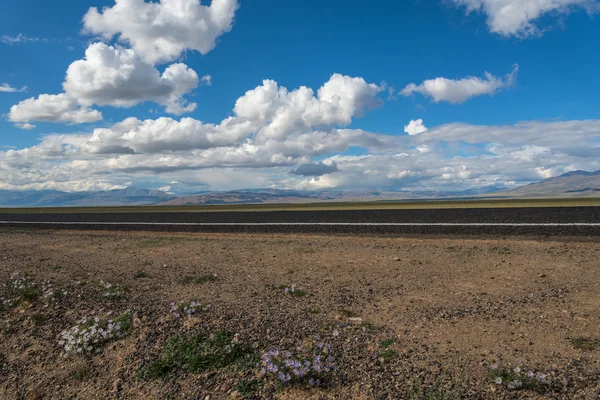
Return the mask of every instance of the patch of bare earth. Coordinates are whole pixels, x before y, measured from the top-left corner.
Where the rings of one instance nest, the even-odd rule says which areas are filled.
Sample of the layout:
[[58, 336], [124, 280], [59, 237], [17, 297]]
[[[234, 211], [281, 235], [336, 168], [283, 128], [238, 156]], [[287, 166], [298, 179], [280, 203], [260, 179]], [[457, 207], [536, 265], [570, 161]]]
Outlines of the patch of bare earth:
[[[600, 399], [600, 245], [598, 241], [421, 237], [410, 238], [289, 235], [191, 234], [0, 230], [0, 398], [5, 399], [272, 399], [545, 399]], [[315, 373], [315, 359], [309, 376], [316, 380], [290, 378], [274, 373], [262, 371], [261, 356], [270, 350], [292, 350], [308, 341], [322, 350], [335, 366]], [[63, 332], [98, 318], [99, 327], [125, 315], [128, 319], [114, 338], [98, 341], [93, 351], [79, 350], [76, 333], [72, 350], [66, 351]], [[32, 286], [31, 293], [20, 287]]]

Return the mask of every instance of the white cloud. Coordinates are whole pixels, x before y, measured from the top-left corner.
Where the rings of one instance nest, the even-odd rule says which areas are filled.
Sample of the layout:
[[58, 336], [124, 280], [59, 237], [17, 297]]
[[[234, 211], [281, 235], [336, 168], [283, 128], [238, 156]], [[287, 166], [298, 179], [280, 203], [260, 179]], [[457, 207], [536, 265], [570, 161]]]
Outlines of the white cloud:
[[168, 62], [178, 58], [183, 51], [190, 49], [206, 54], [214, 48], [218, 37], [231, 30], [235, 13], [239, 6], [237, 0], [212, 0], [210, 6], [202, 5], [200, 0], [160, 0], [156, 2], [146, 2], [142, 0], [116, 0], [115, 6], [103, 8], [100, 12], [97, 8], [90, 8], [83, 18], [84, 32], [101, 35], [108, 40], [117, 35], [120, 41], [128, 43], [144, 60], [150, 63]]
[[7, 83], [4, 83], [0, 84], [0, 92], [14, 93], [17, 92], [24, 92], [27, 90], [27, 86], [25, 86], [19, 89], [13, 87]]
[[405, 96], [410, 96], [415, 93], [419, 93], [427, 97], [431, 97], [435, 103], [445, 101], [454, 104], [460, 104], [471, 98], [483, 95], [493, 95], [499, 91], [513, 86], [515, 82], [518, 71], [518, 65], [514, 65], [512, 72], [507, 75], [503, 78], [495, 76], [489, 73], [485, 72], [485, 78], [473, 77], [469, 77], [458, 80], [454, 80], [441, 77], [424, 81], [419, 85], [411, 83], [404, 88], [400, 93]]
[[30, 123], [26, 123], [28, 122], [24, 123], [15, 123], [15, 126], [21, 129], [27, 130], [31, 130], [35, 128], [36, 126]]
[[13, 37], [13, 36], [6, 35], [0, 36], [0, 42], [1, 42], [8, 45], [17, 45], [26, 43], [31, 42], [40, 42], [38, 41], [46, 42], [49, 40], [41, 38], [36, 38], [28, 37], [22, 34], [18, 34], [18, 35]]
[[260, 127], [257, 132], [260, 141], [280, 140], [291, 134], [315, 127], [339, 125], [348, 125], [354, 116], [360, 116], [367, 110], [378, 106], [382, 102], [376, 96], [384, 88], [375, 84], [369, 84], [362, 78], [355, 78], [334, 73], [329, 80], [320, 88], [315, 96], [313, 90], [303, 86], [291, 92], [285, 88], [278, 86], [277, 82], [270, 80], [263, 81], [263, 85], [253, 89], [237, 100], [234, 109], [237, 116], [259, 123]]
[[468, 13], [475, 11], [483, 11], [487, 16], [487, 23], [491, 32], [506, 36], [528, 37], [540, 35], [545, 30], [534, 23], [546, 14], [565, 14], [578, 7], [586, 8], [590, 13], [598, 9], [598, 4], [597, 0], [452, 0], [457, 6], [465, 7]]
[[[72, 124], [88, 123], [97, 121], [102, 119], [102, 115], [99, 111], [79, 106], [76, 101], [65, 94], [51, 95], [47, 94], [43, 94], [35, 98], [30, 98], [22, 101], [11, 107], [8, 118], [11, 122], [23, 124], [33, 121], [50, 122], [56, 122]], [[28, 130], [29, 124], [25, 124], [20, 126]]]
[[198, 106], [194, 103], [189, 104], [181, 97], [198, 86], [199, 81], [198, 74], [184, 64], [179, 63], [168, 66], [162, 74], [153, 66], [142, 61], [133, 50], [117, 46], [109, 46], [103, 43], [94, 43], [87, 48], [84, 59], [73, 62], [68, 68], [63, 88], [69, 96], [85, 106], [100, 105], [109, 105], [119, 107], [132, 107], [144, 101], [153, 101], [166, 106], [166, 111], [177, 115], [194, 110]]
[[212, 77], [209, 75], [204, 75], [200, 80], [203, 85], [207, 86], [211, 86], [212, 84]]
[[[362, 79], [335, 74], [319, 89], [317, 98], [311, 89], [304, 87], [291, 91], [269, 80], [239, 98], [234, 107], [234, 116], [226, 118], [218, 124], [204, 123], [192, 118], [184, 118], [178, 121], [170, 118], [161, 118], [142, 121], [135, 118], [129, 118], [109, 128], [97, 128], [83, 148], [87, 151], [98, 154], [158, 153], [197, 149], [239, 146], [253, 134], [253, 143], [259, 144], [270, 153], [281, 154], [286, 163], [289, 157], [298, 158], [307, 153], [319, 154], [345, 147], [355, 134], [349, 131], [323, 132], [319, 128], [347, 125], [365, 110], [378, 104], [377, 93], [381, 90], [377, 85], [369, 84]], [[255, 145], [250, 143], [243, 153], [251, 152]], [[372, 136], [364, 135], [365, 139], [373, 142]]]
[[416, 120], [411, 120], [408, 125], [407, 124], [404, 128], [404, 132], [408, 134], [409, 135], [417, 135], [428, 131], [428, 129], [424, 124], [422, 119], [418, 119]]
[[[515, 186], [576, 169], [600, 170], [600, 120], [543, 122], [532, 121], [502, 126], [485, 126], [454, 123], [433, 127], [417, 135], [388, 135], [343, 127], [367, 109], [377, 105], [380, 88], [361, 79], [333, 75], [316, 93], [307, 87], [289, 90], [270, 80], [240, 97], [231, 116], [213, 124], [190, 118], [127, 119], [109, 127], [95, 129], [88, 134], [46, 136], [38, 145], [27, 148], [0, 151], [0, 188], [53, 188], [63, 190], [78, 190], [100, 186], [126, 186], [133, 182], [152, 182], [152, 187], [170, 186], [177, 182], [177, 192], [205, 189], [217, 190], [264, 187], [299, 189], [382, 190], [459, 190], [493, 185]], [[364, 155], [356, 156], [342, 154], [353, 146], [364, 148]], [[424, 125], [417, 120], [412, 126]]]

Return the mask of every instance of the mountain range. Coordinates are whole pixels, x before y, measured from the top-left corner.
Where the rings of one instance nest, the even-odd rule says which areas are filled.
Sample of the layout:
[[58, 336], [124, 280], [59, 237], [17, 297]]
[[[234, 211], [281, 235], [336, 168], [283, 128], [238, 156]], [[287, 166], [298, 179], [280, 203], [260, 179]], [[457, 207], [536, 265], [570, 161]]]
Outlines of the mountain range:
[[556, 177], [509, 190], [503, 187], [492, 186], [461, 191], [351, 191], [329, 190], [311, 191], [267, 189], [256, 189], [222, 192], [209, 192], [183, 196], [177, 196], [162, 191], [133, 188], [118, 189], [107, 191], [75, 192], [64, 192], [51, 190], [27, 191], [0, 190], [0, 207], [52, 207], [146, 205], [175, 205], [278, 203], [303, 203], [341, 201], [382, 201], [420, 199], [477, 198], [487, 197], [502, 198], [537, 197], [600, 197], [600, 172], [572, 171]]

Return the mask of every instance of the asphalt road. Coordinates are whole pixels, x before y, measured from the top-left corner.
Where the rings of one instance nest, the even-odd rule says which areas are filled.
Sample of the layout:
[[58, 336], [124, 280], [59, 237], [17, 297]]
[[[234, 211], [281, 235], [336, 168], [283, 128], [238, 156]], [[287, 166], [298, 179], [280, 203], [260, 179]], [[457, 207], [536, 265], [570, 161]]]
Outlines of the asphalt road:
[[286, 233], [362, 233], [395, 234], [415, 233], [424, 234], [454, 234], [505, 235], [510, 234], [535, 235], [600, 236], [600, 207], [551, 207], [545, 208], [446, 209], [412, 210], [273, 211], [265, 212], [195, 212], [105, 213], [16, 214], [0, 212], [0, 227], [59, 229], [82, 229], [168, 231]]

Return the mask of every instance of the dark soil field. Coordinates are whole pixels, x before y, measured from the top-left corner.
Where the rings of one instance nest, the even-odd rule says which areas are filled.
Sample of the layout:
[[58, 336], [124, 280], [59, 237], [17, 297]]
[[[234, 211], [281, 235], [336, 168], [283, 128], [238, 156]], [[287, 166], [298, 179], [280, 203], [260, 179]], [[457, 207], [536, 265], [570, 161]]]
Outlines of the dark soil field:
[[553, 239], [420, 236], [402, 237], [299, 235], [61, 231], [1, 229], [0, 235], [0, 399], [552, 399], [599, 399], [600, 391], [600, 241], [565, 237]]

